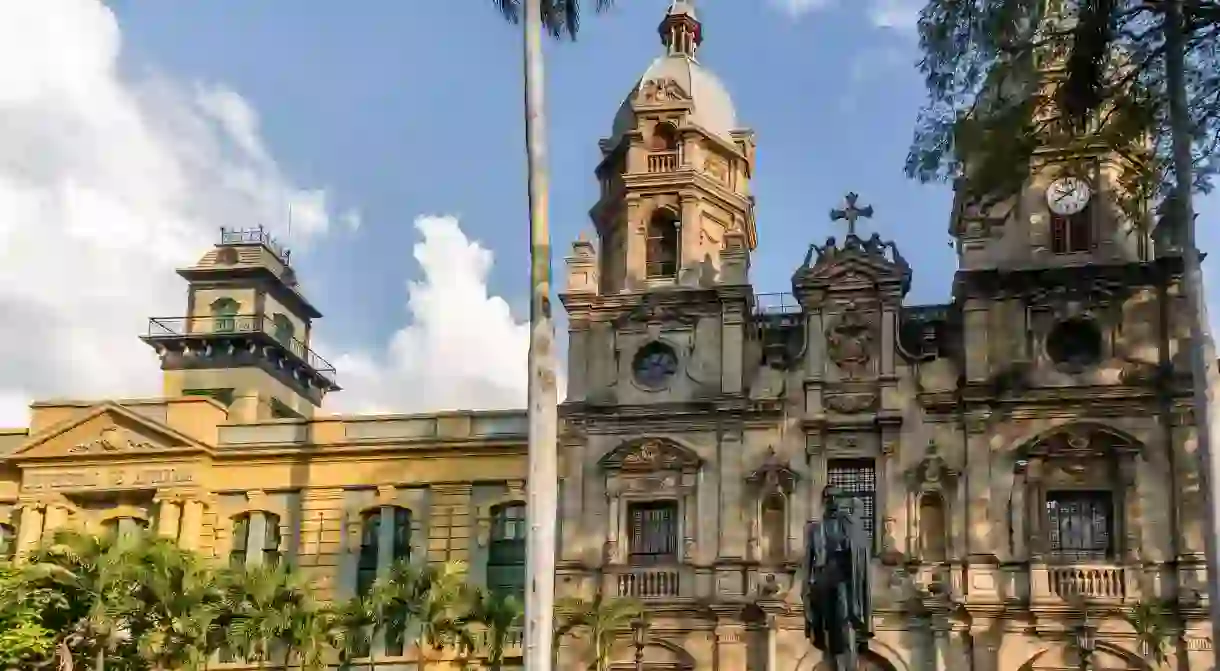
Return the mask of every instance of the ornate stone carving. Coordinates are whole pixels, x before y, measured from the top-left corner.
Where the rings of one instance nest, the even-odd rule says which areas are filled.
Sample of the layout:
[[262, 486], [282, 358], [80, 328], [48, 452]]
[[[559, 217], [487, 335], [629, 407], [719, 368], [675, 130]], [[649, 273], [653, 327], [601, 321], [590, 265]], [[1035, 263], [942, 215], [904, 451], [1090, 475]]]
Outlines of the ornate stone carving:
[[693, 325], [698, 321], [698, 315], [680, 306], [661, 305], [654, 302], [644, 302], [637, 306], [629, 312], [621, 315], [614, 320], [613, 324], [620, 327], [632, 323], [675, 323], [688, 326]]
[[761, 465], [746, 478], [748, 483], [758, 488], [760, 492], [765, 493], [780, 492], [789, 495], [800, 476], [779, 458], [773, 447], [770, 447]]
[[98, 438], [73, 445], [68, 451], [72, 453], [115, 452], [159, 449], [155, 445], [142, 439], [132, 432], [115, 426], [109, 426], [102, 430]]
[[876, 408], [878, 397], [875, 393], [868, 392], [864, 393], [849, 393], [828, 395], [824, 397], [824, 404], [828, 409], [841, 414], [852, 414], [872, 411]]
[[938, 448], [934, 440], [930, 440], [924, 458], [911, 470], [910, 475], [914, 489], [922, 492], [941, 491], [952, 486], [959, 475], [959, 471], [951, 467], [939, 454]]
[[851, 374], [859, 374], [874, 356], [875, 338], [874, 327], [864, 316], [853, 310], [849, 310], [826, 330], [827, 353], [830, 359], [840, 368]]
[[626, 442], [610, 452], [602, 459], [601, 464], [604, 469], [615, 470], [645, 472], [664, 470], [693, 470], [699, 468], [702, 460], [692, 451], [670, 440], [653, 438], [647, 438]]
[[657, 104], [675, 101], [689, 100], [689, 95], [673, 80], [665, 78], [644, 81], [640, 86], [639, 101], [648, 104]]

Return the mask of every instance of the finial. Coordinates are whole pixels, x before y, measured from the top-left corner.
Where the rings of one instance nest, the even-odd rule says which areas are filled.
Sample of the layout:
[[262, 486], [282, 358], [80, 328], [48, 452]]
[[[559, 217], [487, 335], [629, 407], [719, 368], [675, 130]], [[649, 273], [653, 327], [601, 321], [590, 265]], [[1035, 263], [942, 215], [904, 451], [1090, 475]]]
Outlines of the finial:
[[830, 213], [831, 221], [846, 220], [848, 227], [848, 238], [856, 235], [855, 227], [857, 219], [861, 217], [871, 219], [874, 211], [872, 206], [858, 207], [856, 206], [859, 196], [854, 192], [849, 192], [845, 198], [845, 207], [842, 209], [832, 209]]
[[702, 41], [702, 25], [697, 17], [694, 5], [694, 0], [672, 0], [658, 29], [663, 44], [671, 56], [682, 56], [693, 58]]

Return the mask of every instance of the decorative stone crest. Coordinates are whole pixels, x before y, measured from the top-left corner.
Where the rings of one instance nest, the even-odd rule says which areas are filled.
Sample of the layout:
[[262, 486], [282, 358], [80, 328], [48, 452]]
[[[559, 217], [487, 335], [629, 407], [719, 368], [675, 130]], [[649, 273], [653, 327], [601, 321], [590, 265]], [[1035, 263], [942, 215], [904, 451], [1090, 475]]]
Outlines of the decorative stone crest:
[[109, 426], [102, 430], [96, 439], [76, 444], [69, 449], [69, 453], [86, 453], [131, 451], [159, 449], [155, 445], [141, 439], [133, 433], [115, 426]]
[[670, 440], [650, 438], [626, 442], [607, 454], [601, 461], [602, 468], [613, 470], [648, 472], [667, 470], [695, 470], [701, 465], [701, 459], [690, 450]]
[[864, 316], [857, 311], [849, 310], [826, 330], [827, 353], [832, 362], [850, 374], [858, 374], [867, 366], [872, 359], [875, 346], [874, 328]]

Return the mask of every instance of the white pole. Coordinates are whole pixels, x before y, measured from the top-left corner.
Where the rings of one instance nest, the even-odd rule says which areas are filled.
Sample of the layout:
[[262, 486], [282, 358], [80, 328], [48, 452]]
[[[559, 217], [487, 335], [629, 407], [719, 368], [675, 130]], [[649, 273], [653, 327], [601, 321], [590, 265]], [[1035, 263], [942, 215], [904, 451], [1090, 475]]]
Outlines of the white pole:
[[557, 395], [554, 356], [554, 331], [550, 302], [551, 260], [548, 219], [548, 183], [541, 11], [541, 0], [524, 0], [524, 74], [530, 227], [531, 291], [528, 406], [528, 474], [527, 513], [529, 524], [527, 541], [524, 663], [528, 671], [550, 671], [552, 664], [555, 554], [558, 500]]
[[1205, 548], [1209, 607], [1216, 669], [1220, 668], [1220, 604], [1220, 574], [1217, 551], [1220, 534], [1220, 464], [1213, 454], [1214, 440], [1210, 402], [1213, 385], [1217, 379], [1216, 362], [1209, 328], [1200, 257], [1196, 242], [1192, 189], [1193, 185], [1193, 164], [1189, 112], [1185, 79], [1185, 60], [1186, 40], [1181, 0], [1169, 0], [1165, 5], [1166, 75], [1176, 193], [1171, 215], [1179, 220], [1172, 222], [1183, 234], [1185, 287], [1190, 305], [1187, 311], [1190, 331], [1189, 358], [1193, 385], [1193, 418], [1196, 429], [1197, 450], [1202, 462], [1207, 501], [1205, 507]]

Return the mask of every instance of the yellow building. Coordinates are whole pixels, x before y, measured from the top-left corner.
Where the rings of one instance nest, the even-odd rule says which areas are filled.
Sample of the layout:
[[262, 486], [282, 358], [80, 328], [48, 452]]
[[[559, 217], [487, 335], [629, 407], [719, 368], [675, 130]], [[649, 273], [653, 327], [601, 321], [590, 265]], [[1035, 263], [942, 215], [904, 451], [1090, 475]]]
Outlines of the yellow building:
[[195, 265], [179, 271], [189, 289], [184, 317], [150, 319], [145, 341], [159, 354], [165, 380], [165, 398], [94, 401], [59, 400], [34, 403], [29, 429], [0, 431], [0, 542], [8, 556], [27, 552], [51, 530], [71, 525], [93, 531], [144, 527], [218, 559], [251, 565], [283, 556], [314, 575], [324, 595], [343, 597], [365, 588], [396, 559], [469, 562], [472, 583], [519, 589], [524, 576], [523, 526], [512, 523], [524, 517], [525, 417], [523, 412], [458, 412], [429, 415], [313, 416], [326, 393], [339, 390], [335, 369], [309, 348], [312, 321], [321, 315], [299, 291], [286, 252], [262, 230], [222, 231], [222, 240]]

